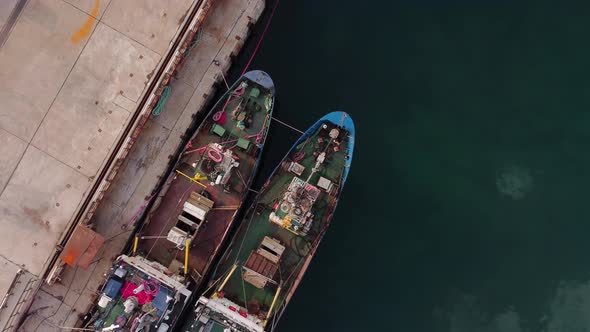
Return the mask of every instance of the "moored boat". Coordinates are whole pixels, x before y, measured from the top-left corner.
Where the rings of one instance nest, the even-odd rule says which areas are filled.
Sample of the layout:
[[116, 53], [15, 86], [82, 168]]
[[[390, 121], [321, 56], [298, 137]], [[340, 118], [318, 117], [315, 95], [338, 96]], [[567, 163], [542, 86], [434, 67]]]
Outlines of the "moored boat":
[[354, 145], [354, 125], [352, 120], [345, 112], [332, 112], [322, 118], [304, 133], [291, 149], [264, 185], [246, 214], [224, 255], [216, 266], [208, 290], [199, 299], [189, 319], [181, 331], [229, 331], [252, 332], [273, 331], [299, 284], [331, 220], [349, 171]]
[[203, 281], [209, 271], [248, 192], [258, 166], [272, 116], [275, 88], [271, 78], [263, 71], [250, 71], [243, 75], [217, 102], [199, 126], [181, 154], [174, 168], [137, 233], [131, 254], [119, 256], [111, 268], [86, 326], [102, 331], [155, 331], [162, 332], [172, 330], [178, 323], [178, 319], [193, 297], [192, 293]]

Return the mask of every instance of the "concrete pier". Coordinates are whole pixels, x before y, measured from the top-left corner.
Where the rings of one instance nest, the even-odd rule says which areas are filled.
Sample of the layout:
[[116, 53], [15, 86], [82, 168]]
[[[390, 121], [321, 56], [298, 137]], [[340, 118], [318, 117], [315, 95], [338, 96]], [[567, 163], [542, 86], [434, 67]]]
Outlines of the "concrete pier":
[[[0, 107], [0, 141], [8, 143], [0, 145], [0, 207], [2, 211], [0, 231], [9, 241], [0, 241], [0, 296], [6, 293], [15, 279], [20, 279], [5, 309], [0, 309], [0, 327], [4, 329], [18, 298], [45, 272], [48, 258], [85, 197], [94, 194], [89, 191], [96, 175], [103, 168], [108, 155], [115, 153], [113, 145], [143, 96], [151, 74], [164, 56], [193, 1], [146, 1], [102, 0], [38, 1], [28, 0], [14, 23], [0, 21], [3, 27], [12, 24], [11, 32], [0, 52], [0, 73], [7, 87], [0, 92], [5, 101]], [[90, 221], [94, 229], [107, 240], [90, 268], [66, 268], [59, 282], [51, 286], [44, 285], [36, 294], [21, 331], [60, 331], [59, 326], [74, 326], [93, 301], [105, 273], [128, 239], [130, 230], [124, 228], [151, 193], [166, 170], [169, 158], [177, 149], [196, 112], [200, 111], [214, 93], [213, 88], [230, 65], [232, 55], [237, 55], [248, 33], [248, 28], [260, 15], [264, 6], [264, 0], [217, 0], [205, 21], [201, 39], [183, 62], [177, 75], [170, 82], [172, 92], [161, 115], [149, 119]], [[90, 33], [77, 43], [72, 42], [88, 20], [93, 22]], [[2, 4], [0, 20], [10, 16]], [[34, 45], [40, 51], [25, 54]], [[21, 0], [10, 1], [14, 3], [11, 13]]]
[[[124, 125], [144, 92], [149, 75], [159, 63], [193, 2], [189, 0], [177, 1], [71, 0], [6, 0], [0, 6], [0, 77], [2, 84], [0, 91], [0, 221], [0, 294], [3, 306], [0, 310], [0, 328], [8, 332], [27, 303], [26, 299], [47, 267], [47, 263], [64, 231], [68, 228], [81, 201], [88, 193], [88, 189]], [[136, 11], [144, 12], [143, 17], [127, 14]]]

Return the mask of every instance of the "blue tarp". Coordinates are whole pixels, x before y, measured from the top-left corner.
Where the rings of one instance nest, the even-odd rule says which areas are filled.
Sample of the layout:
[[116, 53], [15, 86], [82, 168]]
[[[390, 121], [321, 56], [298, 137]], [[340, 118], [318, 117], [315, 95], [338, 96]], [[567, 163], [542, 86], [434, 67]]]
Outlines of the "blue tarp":
[[112, 299], [115, 299], [118, 295], [123, 285], [123, 282], [115, 279], [110, 279], [107, 283], [104, 289], [104, 293]]
[[157, 308], [159, 316], [161, 317], [165, 311], [167, 307], [166, 298], [167, 300], [168, 291], [165, 287], [160, 287], [160, 289], [158, 293], [154, 299], [152, 300], [152, 304], [153, 304], [155, 308]]

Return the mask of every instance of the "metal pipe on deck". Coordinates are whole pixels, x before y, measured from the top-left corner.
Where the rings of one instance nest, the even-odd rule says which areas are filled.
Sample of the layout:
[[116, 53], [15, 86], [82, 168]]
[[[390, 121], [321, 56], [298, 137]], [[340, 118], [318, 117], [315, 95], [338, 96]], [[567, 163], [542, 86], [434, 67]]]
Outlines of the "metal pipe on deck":
[[187, 238], [186, 240], [185, 247], [185, 258], [184, 271], [185, 277], [188, 273], [188, 266], [189, 256], [190, 246], [189, 248], [190, 243], [190, 239]]
[[216, 293], [222, 292], [221, 291], [233, 273], [237, 267], [237, 264], [234, 264], [232, 267], [232, 268], [229, 273], [226, 277], [222, 283], [219, 287]]
[[265, 320], [264, 321], [263, 325], [265, 328], [271, 315], [275, 304], [281, 290], [281, 287], [279, 286], [275, 295], [272, 302]]
[[207, 186], [198, 181], [206, 179], [208, 178], [206, 176], [202, 176], [198, 173], [193, 177], [191, 177], [184, 173], [178, 170], [176, 170], [177, 173], [185, 177], [190, 180], [190, 181], [198, 184], [205, 188], [207, 188]]
[[138, 236], [135, 236], [134, 241], [133, 250], [133, 254], [135, 255], [137, 250], [139, 238]]

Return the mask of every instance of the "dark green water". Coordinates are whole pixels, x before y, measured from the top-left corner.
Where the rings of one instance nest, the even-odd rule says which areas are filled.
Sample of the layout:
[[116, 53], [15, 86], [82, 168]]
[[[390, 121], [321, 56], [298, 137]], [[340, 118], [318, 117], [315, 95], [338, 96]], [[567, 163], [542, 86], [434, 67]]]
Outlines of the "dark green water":
[[[357, 141], [351, 173], [335, 218], [305, 279], [280, 323], [280, 331], [405, 331], [502, 332], [535, 331], [573, 332], [590, 331], [590, 192], [590, 46], [590, 6], [544, 1], [411, 1], [371, 2], [303, 0], [281, 2], [252, 67], [269, 71], [278, 88], [277, 118], [304, 129], [329, 110], [347, 110], [356, 121]], [[275, 123], [261, 176], [265, 177], [297, 136]]]

